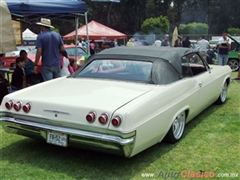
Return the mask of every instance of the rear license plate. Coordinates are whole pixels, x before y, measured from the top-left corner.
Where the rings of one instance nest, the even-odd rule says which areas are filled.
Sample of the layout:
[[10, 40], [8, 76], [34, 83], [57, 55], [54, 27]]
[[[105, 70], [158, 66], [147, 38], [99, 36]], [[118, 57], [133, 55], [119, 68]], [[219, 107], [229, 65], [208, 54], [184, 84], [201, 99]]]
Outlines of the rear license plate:
[[47, 143], [53, 144], [55, 145], [62, 146], [66, 147], [67, 145], [67, 135], [65, 134], [60, 133], [56, 132], [49, 132], [51, 131], [47, 132]]

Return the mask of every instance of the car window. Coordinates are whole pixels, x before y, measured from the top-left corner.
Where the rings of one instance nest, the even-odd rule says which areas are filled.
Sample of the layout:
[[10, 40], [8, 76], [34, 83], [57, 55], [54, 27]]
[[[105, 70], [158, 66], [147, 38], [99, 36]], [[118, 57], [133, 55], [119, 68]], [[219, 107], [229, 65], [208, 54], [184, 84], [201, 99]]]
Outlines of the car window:
[[121, 80], [140, 81], [145, 82], [149, 79], [148, 78], [150, 75], [152, 67], [152, 62], [142, 61], [122, 60], [111, 60], [103, 59], [105, 60], [100, 59], [102, 60], [95, 60], [93, 61], [84, 68], [77, 76], [78, 77], [88, 77], [95, 78], [114, 79]]
[[[76, 53], [75, 52], [76, 48], [74, 47], [70, 48], [66, 48], [66, 49], [68, 56], [75, 56]], [[83, 56], [87, 53], [82, 49], [80, 48], [77, 48], [77, 56]]]
[[237, 42], [232, 42], [231, 45], [231, 50], [238, 51], [239, 51], [240, 47], [239, 44], [235, 43]]
[[193, 75], [190, 65], [188, 58], [185, 56], [181, 58], [182, 72], [182, 77], [184, 78], [185, 77], [189, 77], [193, 76]]
[[17, 49], [18, 51], [25, 50], [27, 53], [30, 49], [28, 47], [22, 46], [17, 46]]
[[[183, 77], [186, 76], [184, 77], [188, 76], [197, 75], [201, 73], [206, 72], [209, 67], [207, 65], [205, 61], [201, 59], [199, 55], [196, 53], [191, 53], [193, 54], [189, 54], [183, 57], [182, 58], [182, 65], [183, 73]], [[191, 68], [191, 72], [188, 71], [190, 71]], [[190, 69], [189, 68], [190, 66]]]
[[29, 50], [28, 54], [36, 54], [37, 49], [34, 49], [30, 51]]

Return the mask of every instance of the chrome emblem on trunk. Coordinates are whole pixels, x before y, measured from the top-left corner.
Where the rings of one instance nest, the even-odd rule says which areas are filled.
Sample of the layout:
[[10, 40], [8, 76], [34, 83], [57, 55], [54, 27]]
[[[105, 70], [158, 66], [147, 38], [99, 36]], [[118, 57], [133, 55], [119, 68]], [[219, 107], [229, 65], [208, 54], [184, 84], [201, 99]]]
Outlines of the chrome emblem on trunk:
[[56, 115], [59, 114], [71, 115], [71, 113], [57, 110], [44, 109], [44, 112], [48, 112], [56, 114]]

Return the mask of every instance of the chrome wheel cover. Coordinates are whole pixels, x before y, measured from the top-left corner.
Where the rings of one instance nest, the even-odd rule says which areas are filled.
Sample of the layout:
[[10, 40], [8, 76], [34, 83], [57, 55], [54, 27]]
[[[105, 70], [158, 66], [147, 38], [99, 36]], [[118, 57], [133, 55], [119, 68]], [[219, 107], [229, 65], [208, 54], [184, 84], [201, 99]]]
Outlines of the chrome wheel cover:
[[220, 93], [221, 102], [225, 102], [227, 97], [227, 91], [228, 87], [226, 82], [225, 82], [222, 88], [221, 95]]
[[230, 60], [229, 60], [228, 64], [232, 70], [233, 71], [237, 71], [239, 67], [239, 63], [238, 60], [232, 59]]
[[174, 120], [172, 126], [173, 134], [174, 138], [178, 140], [179, 139], [182, 137], [184, 131], [185, 125], [185, 112], [183, 112], [177, 116]]

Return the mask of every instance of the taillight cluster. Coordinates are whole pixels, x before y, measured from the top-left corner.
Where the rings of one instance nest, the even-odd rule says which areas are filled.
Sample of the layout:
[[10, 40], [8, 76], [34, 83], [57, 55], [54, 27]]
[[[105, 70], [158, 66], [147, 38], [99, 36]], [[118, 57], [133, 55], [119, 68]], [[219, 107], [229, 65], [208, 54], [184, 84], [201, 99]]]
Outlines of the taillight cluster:
[[122, 119], [121, 116], [115, 116], [112, 120], [111, 122], [113, 126], [114, 126], [118, 127], [121, 123]]
[[21, 109], [26, 113], [28, 113], [30, 111], [31, 107], [31, 103], [26, 103], [24, 106], [21, 101], [19, 101], [15, 103], [13, 102], [15, 101], [11, 100], [5, 103], [5, 107], [9, 110], [13, 108], [14, 108], [15, 111], [20, 111]]
[[108, 114], [106, 113], [104, 113], [100, 115], [98, 119], [99, 122], [104, 125], [105, 124], [107, 123], [108, 119]]
[[[108, 122], [109, 118], [109, 117], [108, 113], [102, 113], [98, 118], [98, 122], [103, 125], [104, 125]], [[119, 115], [116, 116], [115, 115], [111, 121], [112, 125], [116, 127], [120, 126], [120, 125], [122, 121], [122, 117]], [[95, 121], [96, 117], [96, 112], [93, 111], [89, 112], [86, 116], [86, 120], [91, 123], [93, 123]]]
[[95, 112], [91, 112], [86, 116], [86, 120], [91, 123], [94, 122], [96, 117], [96, 113]]

